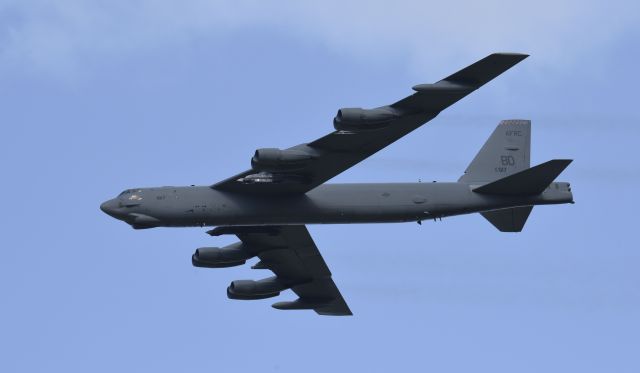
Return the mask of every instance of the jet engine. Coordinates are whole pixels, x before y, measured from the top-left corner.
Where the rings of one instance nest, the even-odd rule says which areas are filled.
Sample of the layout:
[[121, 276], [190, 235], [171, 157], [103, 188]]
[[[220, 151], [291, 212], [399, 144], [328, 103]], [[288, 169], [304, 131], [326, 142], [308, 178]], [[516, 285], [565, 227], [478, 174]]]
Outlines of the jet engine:
[[334, 119], [334, 129], [341, 131], [352, 131], [373, 130], [383, 128], [389, 125], [394, 120], [401, 116], [396, 110], [390, 107], [381, 107], [373, 109], [351, 108], [343, 108], [338, 111]]
[[227, 290], [227, 295], [229, 299], [250, 300], [263, 299], [278, 296], [282, 290], [288, 289], [290, 286], [285, 283], [276, 276], [257, 281], [251, 280], [240, 280], [232, 281]]
[[215, 268], [220, 268], [236, 266], [244, 264], [246, 260], [251, 258], [256, 255], [251, 254], [244, 246], [242, 242], [238, 242], [222, 248], [212, 247], [203, 247], [196, 250], [192, 257], [192, 263], [194, 267]]
[[256, 150], [254, 155], [251, 160], [252, 168], [262, 171], [271, 172], [291, 171], [303, 168], [309, 161], [313, 159], [312, 155], [301, 150], [289, 149], [282, 150], [275, 148], [264, 148]]

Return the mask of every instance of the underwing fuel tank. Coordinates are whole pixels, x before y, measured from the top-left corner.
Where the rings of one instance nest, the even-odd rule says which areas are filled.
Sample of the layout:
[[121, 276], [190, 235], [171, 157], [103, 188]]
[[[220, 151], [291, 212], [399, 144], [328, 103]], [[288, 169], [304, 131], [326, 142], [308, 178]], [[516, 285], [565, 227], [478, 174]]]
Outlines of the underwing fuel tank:
[[300, 310], [313, 309], [325, 306], [333, 301], [332, 299], [328, 299], [324, 300], [322, 299], [312, 300], [308, 300], [299, 298], [293, 301], [286, 301], [274, 303], [272, 306], [273, 308], [281, 310]]

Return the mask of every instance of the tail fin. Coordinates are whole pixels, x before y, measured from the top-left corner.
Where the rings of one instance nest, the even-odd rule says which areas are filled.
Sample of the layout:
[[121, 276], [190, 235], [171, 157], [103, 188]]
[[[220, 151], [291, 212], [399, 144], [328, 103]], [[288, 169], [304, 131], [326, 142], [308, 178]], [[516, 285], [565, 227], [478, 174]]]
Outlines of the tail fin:
[[527, 195], [536, 195], [542, 193], [555, 179], [573, 160], [558, 159], [548, 161], [544, 163], [500, 179], [473, 189], [473, 192], [487, 194], [512, 195], [526, 196]]
[[[542, 193], [553, 181], [573, 160], [552, 160], [544, 163], [508, 176], [473, 189], [473, 192], [485, 194], [490, 194], [508, 196], [527, 196], [536, 195]], [[531, 211], [534, 206], [524, 206], [481, 212], [481, 215], [502, 232], [520, 232], [523, 228]], [[559, 197], [566, 202], [572, 201], [571, 191], [568, 183], [555, 183], [558, 190], [558, 186], [562, 186], [570, 194]]]
[[520, 232], [523, 228], [533, 207], [534, 206], [525, 206], [521, 207], [518, 207], [496, 210], [481, 212], [481, 215], [486, 219], [500, 231], [503, 232]]
[[528, 120], [502, 120], [492, 134], [467, 168], [465, 172], [458, 181], [466, 183], [482, 183], [491, 182], [529, 168], [530, 166], [530, 154], [531, 122]]

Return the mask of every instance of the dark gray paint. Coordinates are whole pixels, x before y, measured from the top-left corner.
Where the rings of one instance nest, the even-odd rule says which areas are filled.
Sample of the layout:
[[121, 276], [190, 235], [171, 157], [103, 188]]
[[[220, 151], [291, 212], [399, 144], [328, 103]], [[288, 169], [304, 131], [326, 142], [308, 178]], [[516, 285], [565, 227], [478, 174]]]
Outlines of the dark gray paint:
[[334, 120], [335, 131], [317, 140], [287, 149], [258, 149], [251, 161], [251, 169], [210, 186], [141, 188], [128, 190], [101, 205], [104, 212], [138, 229], [160, 227], [217, 226], [210, 235], [235, 234], [241, 241], [223, 248], [199, 248], [192, 257], [194, 266], [214, 268], [240, 265], [256, 255], [261, 260], [253, 268], [270, 269], [277, 276], [258, 281], [245, 280], [233, 281], [227, 290], [230, 299], [260, 299], [275, 296], [285, 289], [292, 289], [300, 298], [292, 302], [278, 302], [273, 307], [280, 309], [312, 309], [322, 315], [351, 315], [350, 310], [333, 281], [329, 270], [304, 225], [317, 224], [418, 222], [423, 220], [479, 212], [501, 231], [516, 232], [522, 229], [533, 206], [574, 202], [569, 184], [553, 181], [571, 161], [555, 160], [530, 168], [530, 122], [526, 120], [507, 120], [500, 123], [458, 182], [434, 183], [323, 184], [328, 180], [432, 119], [440, 112], [522, 60], [527, 55], [513, 54], [493, 54], [436, 83], [413, 86], [415, 93], [391, 105], [369, 110], [356, 108], [341, 109]]
[[214, 226], [241, 225], [245, 226], [321, 224], [408, 222], [520, 206], [566, 203], [573, 200], [567, 183], [552, 183], [542, 194], [526, 196], [487, 195], [473, 192], [474, 185], [463, 183], [444, 182], [438, 183], [340, 184], [322, 185], [305, 194], [286, 197], [257, 197], [218, 191], [206, 186], [145, 188], [135, 190], [135, 194], [143, 197], [138, 206], [126, 207], [128, 194], [103, 203], [102, 208], [107, 214], [143, 229], [145, 225], [161, 227]]

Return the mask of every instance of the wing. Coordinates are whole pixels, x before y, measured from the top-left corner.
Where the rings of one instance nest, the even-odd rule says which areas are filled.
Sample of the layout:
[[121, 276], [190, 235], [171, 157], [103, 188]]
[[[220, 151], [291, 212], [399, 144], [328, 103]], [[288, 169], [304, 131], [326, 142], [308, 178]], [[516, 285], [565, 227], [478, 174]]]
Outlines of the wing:
[[437, 116], [440, 112], [499, 75], [528, 56], [523, 54], [496, 53], [489, 56], [433, 84], [423, 84], [414, 86], [415, 93], [393, 104], [374, 109], [340, 109], [334, 121], [336, 131], [309, 143], [282, 150], [276, 149], [259, 149], [253, 158], [251, 169], [215, 184], [211, 188], [224, 191], [259, 195], [302, 194], [325, 182], [380, 150]]
[[296, 301], [275, 303], [273, 307], [279, 309], [312, 309], [322, 315], [353, 315], [332, 279], [331, 274], [307, 229], [304, 225], [292, 225], [290, 226], [265, 226], [219, 227], [210, 231], [210, 235], [234, 234], [242, 241], [243, 247], [259, 257], [260, 261], [252, 268], [257, 269], [270, 269], [277, 277], [256, 282], [264, 284], [268, 283], [275, 287], [275, 295], [281, 290], [289, 288], [300, 297]]

